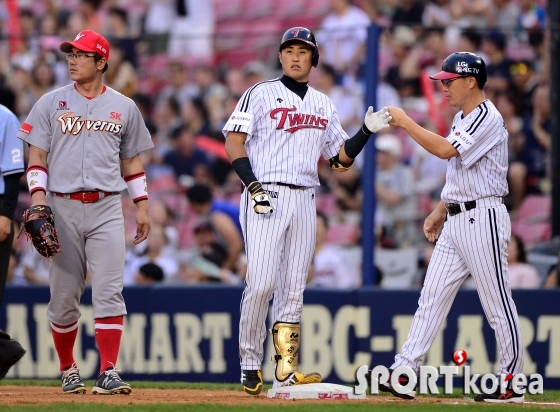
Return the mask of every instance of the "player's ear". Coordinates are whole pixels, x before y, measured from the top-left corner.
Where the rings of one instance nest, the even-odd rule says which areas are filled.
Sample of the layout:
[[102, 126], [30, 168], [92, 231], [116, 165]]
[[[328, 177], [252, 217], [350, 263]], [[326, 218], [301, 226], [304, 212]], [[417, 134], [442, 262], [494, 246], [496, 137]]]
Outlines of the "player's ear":
[[279, 61], [281, 62], [281, 51], [279, 51], [278, 54]]

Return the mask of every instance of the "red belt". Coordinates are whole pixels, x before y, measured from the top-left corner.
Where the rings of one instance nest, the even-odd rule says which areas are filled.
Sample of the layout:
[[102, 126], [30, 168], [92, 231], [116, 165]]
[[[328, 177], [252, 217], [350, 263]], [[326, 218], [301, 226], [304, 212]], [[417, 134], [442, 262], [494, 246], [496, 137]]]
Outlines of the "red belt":
[[68, 194], [61, 193], [57, 192], [50, 192], [58, 197], [62, 197], [62, 198], [81, 201], [83, 203], [94, 203], [106, 197], [116, 194], [112, 192], [106, 192], [95, 191], [91, 192], [76, 192]]

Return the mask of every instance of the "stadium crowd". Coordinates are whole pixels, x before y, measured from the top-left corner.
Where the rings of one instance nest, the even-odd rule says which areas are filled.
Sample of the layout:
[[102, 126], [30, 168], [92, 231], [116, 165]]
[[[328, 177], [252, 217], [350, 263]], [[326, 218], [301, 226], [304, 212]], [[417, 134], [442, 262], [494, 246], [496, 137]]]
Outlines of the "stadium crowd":
[[[134, 248], [132, 242], [135, 230], [133, 203], [123, 196], [129, 246], [124, 285], [157, 283], [195, 284], [202, 282], [242, 283], [244, 275], [243, 239], [238, 218], [241, 183], [226, 157], [221, 130], [244, 90], [258, 82], [279, 75], [277, 53], [280, 34], [288, 27], [304, 25], [316, 33], [321, 55], [319, 68], [312, 71], [311, 85], [329, 96], [336, 105], [345, 130], [351, 135], [362, 125], [367, 27], [373, 22], [381, 27], [377, 106], [402, 106], [414, 120], [437, 133], [446, 134], [456, 109], [449, 106], [441, 92], [441, 84], [428, 80], [428, 74], [439, 70], [442, 61], [452, 51], [469, 51], [481, 55], [487, 64], [489, 77], [485, 92], [502, 113], [510, 136], [509, 196], [505, 199], [516, 236], [512, 242], [512, 287], [532, 288], [558, 284], [538, 273], [526, 261], [525, 249], [550, 239], [550, 141], [549, 38], [545, 0], [331, 0], [206, 0], [5, 0], [0, 2], [0, 101], [23, 120], [41, 95], [70, 82], [65, 57], [57, 47], [84, 29], [96, 30], [110, 39], [110, 61], [103, 82], [137, 102], [156, 147], [143, 157], [150, 189], [150, 212], [153, 226], [148, 241]], [[375, 221], [377, 263], [381, 287], [391, 287], [390, 272], [395, 260], [405, 263], [397, 270], [407, 275], [404, 287], [420, 286], [432, 247], [423, 239], [422, 222], [439, 198], [445, 179], [446, 162], [428, 154], [399, 129], [387, 129], [376, 137], [376, 181], [364, 180], [375, 187], [377, 202]], [[360, 176], [364, 158], [360, 158], [348, 173], [333, 173], [324, 159], [319, 160], [321, 185], [317, 191], [318, 224], [316, 257], [307, 283], [315, 287], [351, 288], [360, 286], [360, 229], [363, 181]], [[21, 236], [15, 243], [10, 277], [13, 284], [48, 284], [48, 263]], [[23, 179], [17, 216], [31, 202]]]

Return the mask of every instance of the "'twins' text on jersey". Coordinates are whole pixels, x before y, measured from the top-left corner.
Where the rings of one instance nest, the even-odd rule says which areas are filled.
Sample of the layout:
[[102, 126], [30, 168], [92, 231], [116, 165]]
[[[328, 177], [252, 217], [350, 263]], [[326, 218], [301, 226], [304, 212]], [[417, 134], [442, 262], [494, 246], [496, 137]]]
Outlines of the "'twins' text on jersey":
[[245, 147], [257, 179], [264, 182], [281, 182], [289, 184], [312, 187], [319, 185], [317, 170], [317, 163], [321, 154], [327, 159], [334, 157], [348, 136], [341, 126], [337, 112], [331, 100], [325, 95], [309, 86], [303, 99], [284, 85], [279, 78], [259, 83], [247, 90], [239, 101], [235, 110], [224, 127], [223, 132], [226, 137], [229, 131], [247, 133]]

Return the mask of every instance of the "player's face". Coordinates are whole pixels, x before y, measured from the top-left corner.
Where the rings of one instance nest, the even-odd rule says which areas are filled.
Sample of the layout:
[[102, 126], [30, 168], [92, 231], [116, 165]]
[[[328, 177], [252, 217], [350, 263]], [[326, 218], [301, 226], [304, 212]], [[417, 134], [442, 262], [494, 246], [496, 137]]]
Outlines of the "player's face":
[[307, 82], [309, 79], [309, 75], [312, 65], [312, 55], [313, 53], [311, 47], [303, 43], [295, 42], [288, 45], [279, 52], [279, 57], [284, 73], [288, 76], [299, 82]]
[[94, 53], [81, 51], [75, 48], [72, 48], [72, 56], [67, 60], [70, 78], [77, 83], [82, 83], [92, 81], [97, 76], [98, 70], [103, 68], [105, 64], [105, 58], [95, 63]]

